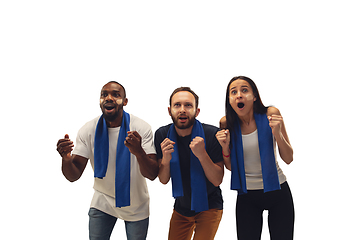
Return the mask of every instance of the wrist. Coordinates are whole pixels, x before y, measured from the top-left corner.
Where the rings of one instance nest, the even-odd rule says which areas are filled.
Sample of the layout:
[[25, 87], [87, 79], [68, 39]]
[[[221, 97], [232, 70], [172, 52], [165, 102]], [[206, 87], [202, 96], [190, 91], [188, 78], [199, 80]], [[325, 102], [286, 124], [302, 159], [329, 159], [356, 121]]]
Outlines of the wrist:
[[226, 151], [222, 150], [222, 154], [225, 158], [229, 158], [230, 156], [230, 151], [228, 150], [224, 150]]

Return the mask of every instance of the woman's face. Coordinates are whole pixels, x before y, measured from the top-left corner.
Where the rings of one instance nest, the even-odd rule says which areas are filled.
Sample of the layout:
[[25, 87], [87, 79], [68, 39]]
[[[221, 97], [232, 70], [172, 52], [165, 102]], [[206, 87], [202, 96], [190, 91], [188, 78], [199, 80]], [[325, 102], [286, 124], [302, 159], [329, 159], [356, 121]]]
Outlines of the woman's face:
[[229, 91], [229, 102], [232, 107], [239, 117], [241, 116], [245, 116], [250, 113], [253, 109], [253, 105], [256, 100], [254, 96], [253, 91], [250, 85], [247, 81], [239, 79], [234, 81], [230, 84]]

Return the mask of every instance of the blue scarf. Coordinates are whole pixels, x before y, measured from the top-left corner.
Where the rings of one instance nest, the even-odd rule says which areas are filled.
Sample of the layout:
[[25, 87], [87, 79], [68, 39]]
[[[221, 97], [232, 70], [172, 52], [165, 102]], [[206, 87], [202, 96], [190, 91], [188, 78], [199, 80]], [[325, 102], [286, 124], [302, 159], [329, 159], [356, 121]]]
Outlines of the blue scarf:
[[[123, 115], [122, 122], [120, 130], [118, 137], [116, 157], [116, 164], [115, 187], [115, 195], [116, 207], [123, 207], [130, 206], [130, 151], [124, 144], [125, 139], [129, 130], [130, 119], [130, 115], [123, 110]], [[108, 129], [103, 114], [98, 121], [95, 133], [94, 152], [94, 177], [102, 179], [104, 177], [105, 177], [108, 166], [109, 150], [109, 142]]]
[[[190, 168], [191, 190], [191, 210], [196, 212], [200, 212], [205, 211], [209, 209], [208, 205], [208, 201], [206, 179], [205, 174], [202, 167], [200, 162], [196, 156], [190, 150]], [[174, 151], [172, 154], [172, 158], [170, 162], [170, 171], [172, 182], [172, 190], [174, 198], [183, 197], [183, 190], [181, 172], [180, 165], [179, 152], [176, 143], [174, 146]], [[198, 136], [203, 138], [205, 142], [205, 136], [203, 128], [201, 123], [197, 119], [193, 126], [191, 137], [193, 139]], [[172, 124], [169, 129], [167, 137], [172, 141], [177, 142], [177, 135], [176, 130], [174, 124]]]
[[[264, 192], [278, 190], [281, 188], [279, 182], [278, 173], [276, 165], [275, 160], [272, 131], [266, 114], [259, 114], [255, 113], [254, 116], [257, 128], [258, 135], [259, 149], [261, 161], [262, 174], [263, 178]], [[237, 124], [235, 131], [236, 134], [231, 134], [231, 190], [237, 190], [239, 194], [247, 193], [246, 180], [244, 162], [244, 157], [241, 131], [240, 124]]]

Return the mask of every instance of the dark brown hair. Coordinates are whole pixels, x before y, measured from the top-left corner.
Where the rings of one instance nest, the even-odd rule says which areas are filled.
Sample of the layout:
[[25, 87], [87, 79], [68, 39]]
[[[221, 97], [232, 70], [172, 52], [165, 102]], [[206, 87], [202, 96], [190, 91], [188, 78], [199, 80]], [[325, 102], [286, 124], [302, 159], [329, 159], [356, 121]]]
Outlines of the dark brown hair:
[[254, 113], [258, 113], [263, 114], [267, 112], [267, 107], [265, 107], [261, 100], [259, 92], [256, 85], [253, 80], [247, 77], [243, 76], [238, 76], [231, 79], [227, 87], [226, 94], [225, 108], [226, 112], [226, 124], [228, 129], [233, 130], [235, 129], [235, 125], [240, 123], [237, 115], [236, 113], [230, 104], [229, 98], [229, 94], [230, 88], [231, 83], [237, 80], [243, 80], [247, 82], [248, 82], [252, 89], [254, 96], [256, 99], [253, 106]]
[[199, 97], [195, 94], [196, 93], [189, 88], [191, 87], [180, 87], [176, 89], [175, 89], [171, 95], [169, 100], [170, 108], [171, 106], [172, 97], [177, 93], [182, 91], [186, 91], [189, 92], [194, 96], [195, 100], [196, 110], [198, 107], [199, 101]]

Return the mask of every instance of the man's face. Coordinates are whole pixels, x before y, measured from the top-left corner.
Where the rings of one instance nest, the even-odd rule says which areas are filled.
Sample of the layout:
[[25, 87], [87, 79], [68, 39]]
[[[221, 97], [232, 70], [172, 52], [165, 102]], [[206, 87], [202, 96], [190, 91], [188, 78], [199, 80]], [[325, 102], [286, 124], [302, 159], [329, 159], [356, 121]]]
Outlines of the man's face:
[[123, 106], [127, 106], [127, 98], [125, 98], [125, 94], [124, 90], [119, 84], [113, 83], [108, 83], [102, 88], [100, 98], [100, 107], [103, 113], [105, 119], [109, 122], [113, 122], [120, 119], [116, 119], [120, 117], [122, 117]]
[[186, 91], [181, 91], [172, 96], [171, 105], [168, 110], [169, 110], [169, 114], [171, 117], [175, 125], [178, 129], [186, 129], [192, 127], [195, 121], [195, 117], [197, 117], [199, 113], [199, 109], [196, 108], [196, 105], [195, 98], [190, 92]]

